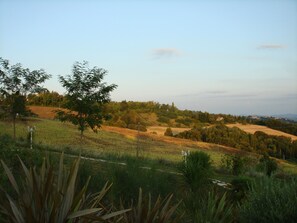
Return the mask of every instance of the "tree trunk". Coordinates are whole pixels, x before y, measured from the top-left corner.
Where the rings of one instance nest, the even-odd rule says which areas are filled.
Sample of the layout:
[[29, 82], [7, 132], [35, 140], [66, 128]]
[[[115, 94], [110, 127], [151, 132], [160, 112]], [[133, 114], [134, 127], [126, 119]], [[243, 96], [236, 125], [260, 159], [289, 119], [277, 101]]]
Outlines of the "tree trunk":
[[81, 113], [79, 113], [79, 119], [80, 131], [81, 135], [80, 133], [80, 138], [81, 142], [82, 142], [84, 127], [84, 121]]
[[16, 124], [15, 121], [16, 123], [16, 118], [14, 114], [13, 117], [13, 138], [15, 141], [16, 137]]

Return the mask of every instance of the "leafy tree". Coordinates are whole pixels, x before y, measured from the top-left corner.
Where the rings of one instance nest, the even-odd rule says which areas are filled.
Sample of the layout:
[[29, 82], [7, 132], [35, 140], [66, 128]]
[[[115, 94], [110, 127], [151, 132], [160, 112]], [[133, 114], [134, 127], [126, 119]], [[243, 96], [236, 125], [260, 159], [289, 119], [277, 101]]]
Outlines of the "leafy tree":
[[271, 176], [272, 172], [276, 171], [278, 166], [276, 161], [272, 159], [266, 154], [264, 154], [260, 160], [260, 164], [264, 165], [265, 173], [266, 171], [267, 176]]
[[46, 91], [35, 94], [29, 94], [27, 97], [27, 104], [32, 105], [46, 106], [63, 107], [64, 97], [64, 96], [59, 94], [59, 93], [52, 91], [53, 92]]
[[39, 85], [51, 77], [43, 69], [30, 71], [28, 68], [23, 68], [20, 62], [14, 65], [10, 65], [8, 60], [6, 60], [0, 57], [0, 96], [1, 94], [0, 103], [1, 109], [3, 113], [12, 118], [13, 121], [14, 139], [16, 134], [15, 124], [17, 116], [26, 114], [26, 97], [28, 93], [33, 93], [38, 92], [45, 89]]
[[243, 157], [239, 155], [229, 155], [225, 154], [222, 158], [221, 163], [222, 167], [234, 175], [238, 175], [242, 174], [247, 167], [249, 161], [247, 157]]
[[165, 132], [164, 135], [167, 136], [173, 136], [173, 133], [171, 128], [169, 127], [168, 127]]
[[88, 62], [85, 61], [81, 63], [79, 62], [74, 63], [72, 73], [73, 74], [66, 77], [60, 76], [60, 81], [63, 87], [67, 89], [65, 106], [64, 107], [68, 109], [68, 111], [62, 110], [57, 110], [57, 117], [62, 121], [68, 121], [77, 126], [81, 133], [81, 139], [84, 131], [87, 127], [92, 127], [92, 130], [96, 132], [97, 128], [101, 126], [103, 119], [107, 119], [109, 117], [103, 111], [103, 105], [110, 101], [110, 93], [118, 86], [114, 84], [108, 85], [103, 81], [104, 76], [109, 72], [103, 69], [95, 67], [89, 69]]
[[121, 118], [121, 120], [125, 122], [126, 123], [126, 127], [127, 127], [132, 124], [137, 125], [138, 121], [139, 123], [140, 121], [139, 117], [138, 117], [136, 112], [133, 110], [128, 110]]

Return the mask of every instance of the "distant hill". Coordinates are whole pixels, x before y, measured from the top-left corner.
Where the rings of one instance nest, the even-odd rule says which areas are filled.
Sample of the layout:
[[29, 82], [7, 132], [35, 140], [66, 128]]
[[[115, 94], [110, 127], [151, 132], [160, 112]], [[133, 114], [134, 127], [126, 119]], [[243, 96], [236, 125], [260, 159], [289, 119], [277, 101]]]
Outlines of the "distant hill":
[[275, 115], [272, 117], [279, 118], [289, 120], [291, 120], [297, 122], [297, 114], [284, 114], [280, 115]]

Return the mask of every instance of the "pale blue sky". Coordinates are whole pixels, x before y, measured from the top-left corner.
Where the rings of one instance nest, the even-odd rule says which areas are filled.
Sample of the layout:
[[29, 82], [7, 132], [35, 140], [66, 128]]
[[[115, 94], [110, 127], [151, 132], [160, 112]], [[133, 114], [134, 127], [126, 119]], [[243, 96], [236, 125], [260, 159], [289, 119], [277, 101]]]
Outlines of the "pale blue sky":
[[63, 89], [59, 83], [57, 76], [70, 74], [74, 61], [88, 60], [91, 66], [106, 68], [110, 72], [106, 77], [107, 83], [116, 83], [119, 87], [111, 94], [114, 101], [128, 100], [146, 101], [150, 100], [166, 103], [174, 102], [181, 109], [201, 110], [216, 113], [273, 115], [274, 114], [297, 113], [297, 0], [258, 0], [186, 1], [144, 1], [82, 1], [77, 0], [33, 1], [0, 0], [0, 56], [14, 64], [18, 62], [31, 69], [43, 68], [54, 77], [45, 84], [48, 89], [64, 93]]

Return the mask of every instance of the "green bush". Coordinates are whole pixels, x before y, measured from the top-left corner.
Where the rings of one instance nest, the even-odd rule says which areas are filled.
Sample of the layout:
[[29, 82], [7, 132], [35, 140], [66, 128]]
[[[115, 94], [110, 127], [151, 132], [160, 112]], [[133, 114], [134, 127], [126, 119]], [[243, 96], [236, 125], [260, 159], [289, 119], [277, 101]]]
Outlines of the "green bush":
[[171, 119], [164, 116], [159, 116], [157, 120], [159, 122], [169, 124], [170, 120]]
[[211, 178], [213, 174], [213, 170], [211, 161], [209, 155], [203, 152], [192, 152], [191, 154], [186, 157], [185, 161], [182, 163], [181, 167], [181, 171], [183, 175], [185, 181], [189, 187], [192, 192], [198, 191], [202, 191], [207, 185], [211, 184], [211, 182], [209, 178]]
[[221, 167], [228, 172], [233, 174], [237, 176], [244, 173], [247, 169], [251, 168], [252, 164], [254, 161], [251, 159], [247, 157], [243, 157], [239, 155], [224, 155], [221, 160]]
[[247, 200], [240, 208], [239, 214], [240, 222], [248, 222], [252, 223], [256, 222], [267, 223], [274, 223], [282, 222], [291, 223], [296, 222], [297, 216], [297, 180], [295, 179], [283, 182], [283, 181], [267, 178], [263, 178], [260, 182], [256, 182], [251, 186], [251, 190], [248, 195]]
[[277, 170], [278, 166], [275, 160], [271, 159], [267, 154], [264, 154], [262, 158], [260, 160], [260, 166], [262, 166], [262, 170], [263, 168], [267, 176], [271, 176], [271, 174]]

